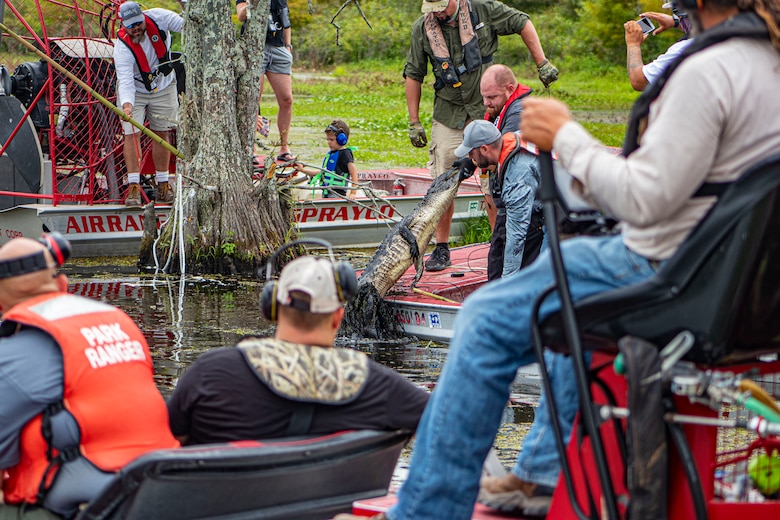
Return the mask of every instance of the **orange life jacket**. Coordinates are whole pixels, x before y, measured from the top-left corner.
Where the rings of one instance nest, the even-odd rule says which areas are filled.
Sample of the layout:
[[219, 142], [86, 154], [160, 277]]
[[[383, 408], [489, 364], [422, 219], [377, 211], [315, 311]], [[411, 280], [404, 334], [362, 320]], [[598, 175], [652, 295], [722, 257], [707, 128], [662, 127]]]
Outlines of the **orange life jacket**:
[[500, 130], [502, 130], [502, 123], [506, 112], [513, 103], [529, 95], [532, 91], [532, 89], [526, 85], [518, 83], [517, 87], [511, 96], [510, 95], [504, 104], [500, 113], [495, 119], [491, 121], [491, 115], [486, 111], [484, 118], [484, 120], [490, 121]]
[[491, 195], [497, 208], [503, 208], [503, 202], [501, 198], [503, 189], [504, 169], [514, 155], [520, 152], [521, 150], [535, 155], [539, 154], [538, 148], [532, 143], [527, 141], [521, 137], [522, 133], [518, 132], [510, 132], [502, 135], [502, 149], [500, 153], [498, 163], [496, 168], [495, 177], [491, 177], [491, 182], [490, 187]]
[[172, 69], [172, 65], [170, 62], [169, 50], [166, 46], [166, 33], [160, 30], [156, 23], [149, 17], [144, 14], [146, 25], [146, 32], [152, 44], [160, 64], [157, 71], [152, 71], [145, 54], [140, 44], [135, 44], [123, 25], [120, 29], [117, 34], [118, 39], [128, 46], [133, 54], [140, 72], [141, 78], [148, 92], [152, 92], [156, 91], [156, 78], [158, 71], [164, 75], [169, 74]]
[[[114, 472], [138, 456], [152, 450], [179, 447], [170, 431], [166, 405], [154, 382], [152, 361], [145, 338], [130, 317], [120, 310], [108, 304], [65, 293], [50, 293], [26, 301], [11, 308], [3, 317], [3, 322], [14, 322], [38, 328], [50, 334], [62, 350], [64, 383], [62, 406], [71, 413], [78, 423], [80, 434], [80, 444], [68, 449], [72, 456], [84, 457], [102, 471]], [[51, 484], [63, 459], [58, 451], [50, 446], [42, 431], [48, 421], [45, 412], [24, 425], [20, 438], [20, 462], [9, 470], [3, 491], [7, 503], [37, 503]]]

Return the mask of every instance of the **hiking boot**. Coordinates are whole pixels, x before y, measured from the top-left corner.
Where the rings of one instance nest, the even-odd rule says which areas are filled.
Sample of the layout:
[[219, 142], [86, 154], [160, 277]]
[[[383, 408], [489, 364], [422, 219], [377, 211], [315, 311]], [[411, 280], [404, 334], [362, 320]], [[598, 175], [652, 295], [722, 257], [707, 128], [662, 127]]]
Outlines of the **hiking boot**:
[[142, 207], [140, 185], [137, 183], [132, 183], [128, 185], [128, 189], [125, 201], [125, 206], [129, 208], [138, 208]]
[[431, 254], [428, 260], [425, 264], [425, 270], [432, 272], [441, 271], [451, 265], [449, 248], [446, 248], [437, 246]]
[[163, 183], [159, 183], [157, 187], [156, 202], [161, 203], [169, 203], [173, 202], [174, 198], [174, 192], [172, 187], [168, 181]]
[[520, 512], [525, 516], [542, 517], [546, 516], [552, 499], [553, 488], [521, 480], [515, 474], [510, 473], [502, 477], [490, 476], [482, 477], [477, 501], [493, 509], [505, 512]]

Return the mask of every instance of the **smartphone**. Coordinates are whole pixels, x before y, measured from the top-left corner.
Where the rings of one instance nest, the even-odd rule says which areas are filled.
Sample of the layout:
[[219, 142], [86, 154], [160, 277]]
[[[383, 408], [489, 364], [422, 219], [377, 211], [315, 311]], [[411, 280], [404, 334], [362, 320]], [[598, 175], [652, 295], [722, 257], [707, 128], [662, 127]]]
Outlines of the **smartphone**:
[[643, 34], [648, 34], [655, 30], [656, 28], [652, 21], [646, 17], [642, 17], [637, 21], [642, 29]]

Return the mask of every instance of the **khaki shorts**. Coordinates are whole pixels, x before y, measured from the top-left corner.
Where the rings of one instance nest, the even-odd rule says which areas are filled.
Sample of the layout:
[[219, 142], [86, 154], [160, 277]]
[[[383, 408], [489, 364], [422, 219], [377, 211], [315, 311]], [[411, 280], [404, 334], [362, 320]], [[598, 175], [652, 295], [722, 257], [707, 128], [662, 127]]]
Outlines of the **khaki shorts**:
[[[455, 155], [455, 150], [463, 141], [463, 130], [449, 128], [433, 119], [431, 134], [431, 144], [429, 148], [429, 160], [428, 165], [430, 175], [434, 178], [447, 171], [458, 158]], [[490, 195], [488, 171], [479, 170], [479, 179], [481, 191], [484, 195]], [[465, 125], [467, 125], [472, 120], [468, 120]]]
[[[168, 131], [175, 127], [178, 115], [178, 101], [176, 83], [175, 80], [171, 85], [160, 91], [153, 93], [146, 93], [136, 92], [135, 97], [135, 103], [133, 106], [133, 119], [143, 124], [148, 110], [149, 115], [149, 126], [152, 130], [161, 132]], [[139, 132], [134, 126], [127, 122], [123, 121], [122, 124], [124, 134], [128, 135]]]
[[429, 152], [429, 160], [428, 165], [430, 175], [434, 178], [449, 170], [457, 158], [454, 153], [456, 148], [463, 142], [463, 129], [452, 129], [433, 119]]

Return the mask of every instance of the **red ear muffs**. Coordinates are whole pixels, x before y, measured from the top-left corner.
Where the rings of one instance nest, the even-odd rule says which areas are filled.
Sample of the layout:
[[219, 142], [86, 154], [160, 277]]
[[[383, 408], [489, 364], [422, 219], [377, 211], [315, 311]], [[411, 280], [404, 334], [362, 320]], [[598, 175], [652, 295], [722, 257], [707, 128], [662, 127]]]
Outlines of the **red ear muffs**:
[[72, 250], [70, 243], [61, 233], [55, 231], [50, 233], [44, 233], [39, 240], [48, 249], [59, 269], [70, 257]]

